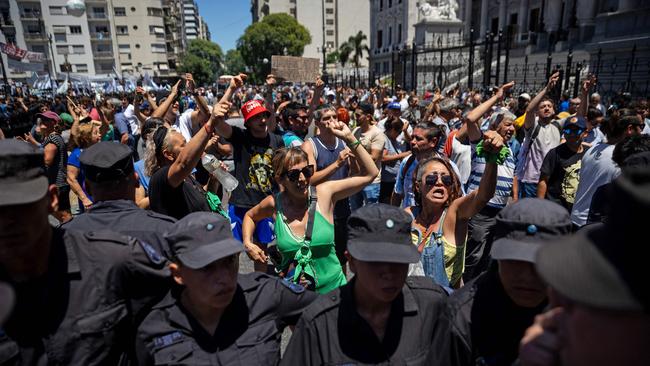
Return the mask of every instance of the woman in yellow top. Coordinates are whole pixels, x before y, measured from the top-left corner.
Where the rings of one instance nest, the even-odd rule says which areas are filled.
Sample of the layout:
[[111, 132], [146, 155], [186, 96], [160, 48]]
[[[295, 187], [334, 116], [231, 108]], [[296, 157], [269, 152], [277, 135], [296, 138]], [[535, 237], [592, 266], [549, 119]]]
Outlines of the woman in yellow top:
[[[462, 285], [462, 275], [464, 268], [465, 247], [469, 219], [483, 208], [494, 195], [497, 181], [497, 161], [496, 157], [503, 146], [503, 139], [494, 131], [487, 131], [481, 142], [483, 152], [486, 156], [487, 163], [478, 189], [462, 197], [460, 182], [447, 158], [436, 156], [420, 161], [414, 173], [414, 190], [417, 205], [405, 209], [414, 217], [412, 225], [413, 241], [422, 254], [421, 263], [424, 274], [443, 286], [457, 288]], [[496, 156], [492, 160], [487, 156]]]
[[[255, 223], [267, 217], [273, 217], [277, 247], [282, 256], [280, 266], [281, 275], [287, 275], [296, 282], [306, 285], [311, 284], [318, 293], [326, 293], [346, 283], [346, 279], [335, 251], [333, 215], [334, 206], [337, 201], [356, 193], [372, 182], [378, 174], [378, 170], [371, 156], [359, 143], [346, 124], [333, 118], [325, 122], [324, 126], [336, 136], [344, 140], [359, 163], [362, 171], [360, 175], [343, 179], [323, 182], [314, 187], [310, 186], [310, 179], [314, 171], [313, 165], [309, 165], [307, 154], [299, 148], [290, 148], [278, 149], [273, 158], [274, 176], [281, 190], [278, 194], [269, 196], [248, 211], [244, 217], [242, 230], [244, 246], [251, 259], [266, 264], [266, 253], [252, 242], [252, 236], [255, 229]], [[310, 192], [315, 193], [317, 198], [313, 229], [310, 241], [304, 239], [309, 218]], [[292, 276], [291, 270], [296, 271]]]

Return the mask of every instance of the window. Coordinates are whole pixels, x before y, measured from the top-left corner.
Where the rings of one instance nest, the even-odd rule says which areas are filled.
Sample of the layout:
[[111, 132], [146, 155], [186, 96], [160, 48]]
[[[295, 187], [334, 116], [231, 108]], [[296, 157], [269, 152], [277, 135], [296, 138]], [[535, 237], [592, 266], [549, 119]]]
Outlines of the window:
[[69, 26], [70, 33], [73, 34], [82, 34], [82, 31], [81, 26]]
[[138, 28], [137, 24], [136, 26], [135, 24], [133, 27], [134, 30], [137, 30]]
[[149, 7], [148, 9], [147, 7], [147, 14], [150, 16], [157, 16], [161, 17], [163, 16], [163, 12], [162, 9], [158, 8], [153, 8]]
[[402, 24], [398, 24], [398, 28], [397, 43], [401, 43], [402, 41]]
[[55, 33], [54, 35], [54, 39], [56, 43], [63, 43], [67, 42], [67, 35], [64, 33]]
[[390, 46], [392, 43], [392, 27], [389, 27], [388, 35], [387, 44], [388, 45]]
[[334, 9], [332, 8], [326, 8], [326, 14], [334, 14]]
[[377, 48], [381, 48], [383, 45], [383, 32], [382, 30], [378, 30], [377, 33]]
[[326, 33], [327, 36], [332, 36], [334, 35], [334, 31], [332, 30], [327, 30]]
[[34, 52], [42, 53], [46, 52], [45, 47], [44, 45], [32, 45], [31, 47], [31, 51]]
[[85, 52], [85, 50], [84, 45], [73, 45], [72, 48], [72, 53], [75, 54], [84, 54]]
[[334, 25], [334, 19], [327, 19], [326, 22], [327, 25]]
[[75, 64], [74, 67], [75, 65], [76, 72], [81, 73], [86, 73], [88, 72], [88, 68], [87, 64]]
[[67, 31], [67, 26], [55, 25], [53, 25], [53, 33], [61, 33], [65, 34]]
[[327, 0], [324, 2], [329, 3], [333, 3], [333, 0]]
[[69, 54], [69, 49], [68, 45], [58, 45], [56, 46], [57, 54], [61, 55], [65, 55]]
[[151, 44], [151, 47], [152, 53], [166, 53], [166, 45], [164, 44], [157, 44], [153, 43], [155, 44]]
[[135, 7], [131, 7], [130, 9], [133, 13], [134, 11], [135, 13], [136, 9]]
[[164, 28], [159, 26], [149, 26], [149, 30], [150, 34], [164, 35]]
[[290, 8], [290, 15], [294, 17], [295, 19], [296, 15], [296, 8]]
[[60, 6], [51, 6], [50, 5], [49, 10], [50, 15], [65, 15], [66, 13], [64, 9], [65, 9], [64, 7]]
[[334, 42], [329, 41], [326, 43], [326, 47], [330, 49], [334, 49]]
[[116, 31], [118, 35], [127, 35], [129, 34], [128, 27], [129, 26], [116, 26]]
[[383, 0], [379, 0], [379, 10], [382, 11], [383, 9]]
[[388, 0], [388, 8], [391, 8], [392, 6], [392, 0]]
[[115, 16], [126, 16], [126, 11], [124, 7], [116, 7], [114, 8]]
[[129, 53], [131, 49], [130, 46], [130, 44], [119, 44], [118, 47], [120, 53]]

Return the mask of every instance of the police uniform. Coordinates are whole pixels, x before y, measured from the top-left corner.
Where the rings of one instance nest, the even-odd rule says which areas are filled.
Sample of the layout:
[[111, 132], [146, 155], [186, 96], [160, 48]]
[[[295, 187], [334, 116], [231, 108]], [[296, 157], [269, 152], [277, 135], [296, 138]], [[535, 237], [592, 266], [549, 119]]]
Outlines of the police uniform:
[[537, 306], [524, 307], [515, 303], [506, 292], [499, 275], [498, 261], [504, 260], [534, 263], [536, 253], [541, 246], [571, 232], [572, 225], [569, 214], [561, 205], [550, 201], [534, 198], [525, 198], [501, 210], [497, 216], [494, 228], [495, 238], [490, 255], [494, 260], [488, 270], [451, 295], [441, 321], [449, 338], [449, 348], [436, 350], [438, 357], [448, 359], [447, 364], [454, 366], [511, 366], [518, 356], [519, 343], [528, 327], [533, 324], [535, 316], [541, 313], [548, 303], [544, 298]]
[[[0, 365], [118, 365], [134, 357], [133, 346], [135, 323], [143, 318], [143, 312], [168, 291], [170, 278], [162, 257], [152, 248], [127, 237], [111, 232], [83, 232], [52, 228], [50, 243], [39, 243], [40, 254], [47, 255], [47, 265], [43, 274], [30, 276], [17, 282], [8, 268], [0, 265], [0, 282], [6, 282], [14, 289], [15, 303], [13, 310], [0, 329]], [[29, 144], [15, 140], [0, 140], [0, 210], [43, 202], [49, 186], [43, 167], [43, 153]], [[4, 232], [7, 236], [0, 240], [1, 250], [11, 249], [21, 239]], [[12, 223], [5, 214], [3, 218], [3, 228]], [[11, 259], [3, 255], [4, 262]], [[38, 229], [50, 230], [47, 226]]]
[[[300, 314], [318, 295], [298, 285], [280, 280], [258, 272], [238, 275], [236, 288], [232, 301], [225, 309], [214, 334], [209, 334], [181, 303], [181, 294], [183, 290], [180, 286], [170, 291], [166, 298], [157, 304], [138, 328], [137, 343], [138, 360], [141, 365], [273, 365], [279, 361], [281, 333], [287, 325], [295, 325]], [[203, 268], [217, 260], [243, 251], [243, 245], [232, 237], [229, 222], [219, 215], [205, 212], [196, 212], [188, 215], [173, 225], [172, 231], [166, 234], [174, 261], [194, 269]]]
[[[427, 277], [408, 277], [392, 302], [389, 316], [386, 321], [383, 339], [379, 339], [372, 327], [358, 312], [355, 300], [355, 289], [362, 285], [361, 278], [356, 276], [349, 283], [319, 298], [303, 313], [282, 359], [281, 365], [342, 365], [346, 364], [413, 365], [423, 365], [434, 342], [446, 342], [446, 335], [436, 337], [439, 315], [444, 307], [446, 294], [442, 288]], [[369, 268], [379, 263], [401, 264], [405, 275], [409, 264], [419, 260], [420, 254], [410, 241], [411, 217], [400, 208], [384, 204], [365, 205], [354, 212], [348, 220], [348, 252], [355, 261], [365, 262]]]
[[[91, 230], [100, 230], [108, 228], [125, 235], [131, 236], [154, 247], [158, 253], [167, 253], [162, 234], [169, 229], [171, 224], [176, 221], [174, 218], [147, 210], [140, 209], [132, 200], [116, 200], [102, 201], [95, 203], [89, 211], [77, 216], [63, 225], [64, 228], [86, 231]], [[125, 145], [108, 142], [100, 142], [82, 151], [80, 158], [81, 166], [84, 171], [86, 179], [93, 182], [102, 183], [120, 180], [133, 173], [132, 150]]]
[[169, 289], [169, 273], [164, 265], [162, 257], [150, 254], [134, 239], [109, 232], [81, 232], [53, 229], [48, 270], [43, 276], [26, 282], [15, 283], [0, 267], [0, 281], [8, 282], [14, 287], [16, 298], [14, 310], [0, 331], [0, 365], [34, 365], [38, 364], [67, 365], [117, 365], [133, 356], [134, 323], [143, 317], [143, 313], [152, 302], [160, 298]]

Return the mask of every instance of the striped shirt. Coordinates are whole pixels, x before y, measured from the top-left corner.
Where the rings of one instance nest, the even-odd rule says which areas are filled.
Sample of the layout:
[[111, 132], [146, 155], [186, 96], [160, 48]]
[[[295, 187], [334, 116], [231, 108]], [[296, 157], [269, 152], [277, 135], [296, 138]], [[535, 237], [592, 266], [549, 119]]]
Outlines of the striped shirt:
[[[502, 208], [506, 206], [508, 199], [512, 194], [513, 180], [516, 163], [509, 146], [508, 148], [510, 153], [503, 165], [499, 165], [497, 168], [497, 182], [495, 194], [487, 205], [496, 208]], [[486, 163], [485, 158], [476, 156], [476, 145], [472, 143], [472, 164], [470, 177], [467, 186], [467, 191], [468, 193], [479, 188], [480, 181], [484, 172]]]

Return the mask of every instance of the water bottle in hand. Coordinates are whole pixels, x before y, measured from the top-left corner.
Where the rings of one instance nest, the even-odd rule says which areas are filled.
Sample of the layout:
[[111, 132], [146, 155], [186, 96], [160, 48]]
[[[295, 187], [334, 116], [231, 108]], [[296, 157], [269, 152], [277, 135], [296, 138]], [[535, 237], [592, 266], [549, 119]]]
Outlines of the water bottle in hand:
[[225, 190], [230, 193], [238, 186], [239, 181], [229, 173], [223, 170], [220, 165], [221, 162], [212, 154], [205, 154], [202, 158], [202, 164], [205, 169], [212, 175], [217, 178]]

